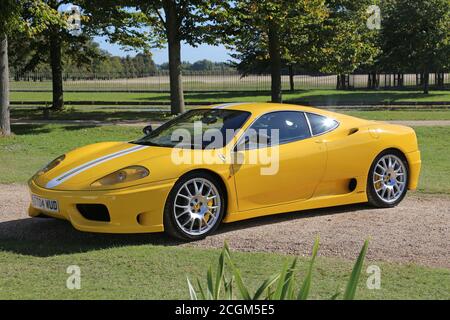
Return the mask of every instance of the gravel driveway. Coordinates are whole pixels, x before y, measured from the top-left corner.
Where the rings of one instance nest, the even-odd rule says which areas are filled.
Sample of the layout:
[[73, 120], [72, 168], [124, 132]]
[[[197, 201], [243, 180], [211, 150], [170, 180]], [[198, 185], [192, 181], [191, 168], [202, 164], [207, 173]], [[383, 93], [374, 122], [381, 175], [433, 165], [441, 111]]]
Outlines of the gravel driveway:
[[50, 219], [31, 219], [27, 217], [28, 195], [25, 185], [0, 185], [0, 242], [4, 239], [22, 241], [50, 241], [79, 243], [81, 248], [85, 242], [100, 242], [112, 245], [142, 244], [151, 243], [161, 245], [173, 245], [221, 248], [225, 238], [232, 249], [244, 251], [264, 251], [308, 256], [316, 236], [320, 234], [321, 242], [320, 254], [324, 256], [338, 257], [355, 260], [365, 238], [371, 237], [368, 259], [444, 267], [450, 268], [450, 197], [415, 194], [409, 195], [401, 205], [394, 209], [373, 209], [365, 205], [356, 205], [300, 212], [255, 219], [222, 226], [216, 234], [196, 243], [184, 244], [174, 242], [162, 234], [146, 235], [102, 235], [81, 233], [73, 229], [67, 222]]

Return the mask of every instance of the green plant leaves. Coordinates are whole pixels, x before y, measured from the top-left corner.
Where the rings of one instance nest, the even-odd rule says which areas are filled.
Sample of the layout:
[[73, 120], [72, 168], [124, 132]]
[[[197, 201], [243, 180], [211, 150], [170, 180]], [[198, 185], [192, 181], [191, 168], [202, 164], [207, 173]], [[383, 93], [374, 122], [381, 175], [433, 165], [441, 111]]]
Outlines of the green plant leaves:
[[189, 289], [190, 299], [193, 300], [197, 300], [197, 296], [196, 292], [189, 279], [188, 277], [187, 280]]
[[[319, 238], [317, 238], [313, 246], [311, 260], [305, 277], [297, 294], [295, 294], [295, 276], [298, 259], [294, 259], [291, 264], [285, 263], [281, 272], [274, 274], [262, 282], [253, 295], [245, 284], [239, 269], [234, 263], [227, 243], [225, 242], [224, 247], [219, 257], [215, 275], [213, 272], [213, 267], [210, 266], [206, 274], [206, 292], [204, 289], [199, 278], [197, 281], [198, 290], [194, 288], [189, 279], [187, 279], [189, 292], [191, 300], [197, 300], [199, 296], [203, 300], [216, 300], [225, 299], [232, 300], [236, 298], [233, 293], [235, 284], [241, 298], [245, 300], [304, 300], [308, 299], [312, 285], [312, 278], [313, 270], [319, 247]], [[358, 283], [361, 273], [368, 246], [368, 240], [366, 240], [362, 249], [354, 266], [343, 297], [346, 300], [354, 299]], [[338, 287], [330, 299], [335, 300], [339, 297], [341, 293]], [[227, 269], [230, 276], [227, 278]]]
[[346, 300], [353, 300], [355, 296], [357, 287], [361, 272], [368, 247], [368, 240], [366, 240], [364, 244], [357, 260], [354, 266], [348, 283], [345, 291], [343, 299]]
[[279, 279], [280, 275], [279, 274], [275, 274], [270, 277], [271, 278], [266, 279], [256, 291], [253, 297], [253, 300], [259, 300], [266, 291], [267, 290]]
[[308, 271], [301, 288], [297, 297], [298, 300], [305, 300], [308, 298], [311, 286], [312, 274], [313, 268], [317, 254], [319, 246], [319, 239], [318, 237], [315, 241], [312, 252], [312, 256]]

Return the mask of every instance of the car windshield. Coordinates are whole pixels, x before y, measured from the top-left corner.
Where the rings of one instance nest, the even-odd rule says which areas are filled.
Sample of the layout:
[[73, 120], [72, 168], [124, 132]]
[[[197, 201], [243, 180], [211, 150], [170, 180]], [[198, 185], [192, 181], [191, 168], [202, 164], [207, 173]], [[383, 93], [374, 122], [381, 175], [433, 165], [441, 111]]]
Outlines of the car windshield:
[[132, 143], [143, 145], [166, 147], [174, 148], [175, 147], [197, 149], [218, 149], [223, 147], [231, 141], [237, 132], [244, 124], [250, 116], [249, 112], [233, 110], [215, 109], [195, 109], [187, 112], [164, 124], [146, 136]]

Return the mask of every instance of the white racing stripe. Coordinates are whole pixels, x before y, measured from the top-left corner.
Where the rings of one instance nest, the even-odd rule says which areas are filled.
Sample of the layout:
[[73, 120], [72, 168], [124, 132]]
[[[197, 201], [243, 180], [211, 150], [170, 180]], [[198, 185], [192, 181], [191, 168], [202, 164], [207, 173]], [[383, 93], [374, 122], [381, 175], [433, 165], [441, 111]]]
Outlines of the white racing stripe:
[[250, 104], [248, 103], [229, 103], [220, 105], [214, 107], [213, 109], [224, 109], [228, 107], [236, 106], [241, 105]]
[[108, 161], [148, 148], [148, 146], [139, 145], [104, 156], [88, 162], [73, 169], [53, 179], [46, 184], [46, 188], [53, 188], [61, 184], [71, 178], [91, 168], [99, 165]]

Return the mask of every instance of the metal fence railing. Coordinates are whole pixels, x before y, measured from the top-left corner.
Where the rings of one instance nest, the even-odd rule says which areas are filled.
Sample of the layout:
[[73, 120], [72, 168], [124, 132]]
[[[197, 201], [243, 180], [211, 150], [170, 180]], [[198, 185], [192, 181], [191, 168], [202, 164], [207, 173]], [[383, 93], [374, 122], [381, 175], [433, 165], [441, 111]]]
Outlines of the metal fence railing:
[[[401, 74], [399, 80], [399, 74], [376, 74], [377, 83], [377, 87], [384, 89], [404, 87], [405, 88], [417, 88], [422, 87], [423, 81], [419, 74]], [[371, 85], [369, 83], [369, 75], [365, 74], [354, 74], [349, 77], [349, 82], [350, 88], [361, 89], [367, 88], [371, 88]], [[450, 89], [450, 73], [441, 73], [441, 77], [443, 77], [440, 84], [438, 78], [439, 74], [435, 73], [431, 73], [429, 77], [429, 85], [432, 87], [440, 86], [443, 89]]]
[[[150, 74], [116, 73], [101, 74], [79, 73], [63, 73], [64, 91], [69, 92], [83, 91], [126, 92], [140, 91], [149, 92], [169, 92], [169, 77], [168, 72], [160, 71]], [[269, 91], [271, 87], [271, 76], [266, 74], [250, 75], [243, 77], [237, 72], [229, 71], [220, 71], [216, 72], [184, 72], [183, 77], [184, 91]], [[51, 91], [52, 87], [51, 78], [51, 73], [43, 73], [34, 72], [13, 74], [11, 80], [11, 91]], [[308, 89], [336, 89], [338, 75], [306, 75], [302, 74], [293, 76], [293, 82], [295, 90]], [[348, 76], [348, 89], [362, 89], [370, 87], [368, 74], [353, 74]], [[377, 77], [377, 88], [386, 89], [400, 87], [395, 74], [381, 74]], [[415, 74], [403, 74], [401, 88], [415, 88], [421, 85], [419, 76]], [[439, 85], [444, 89], [450, 89], [450, 73], [444, 73], [442, 81], [438, 82], [438, 74], [430, 74], [430, 87]], [[282, 75], [282, 90], [291, 90], [291, 78], [287, 75]]]

